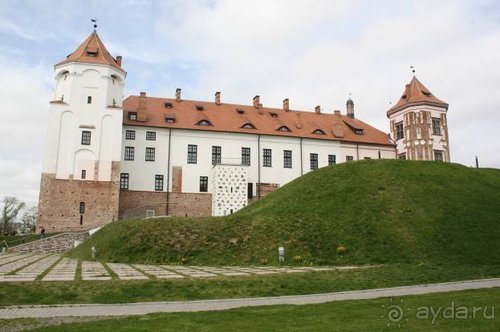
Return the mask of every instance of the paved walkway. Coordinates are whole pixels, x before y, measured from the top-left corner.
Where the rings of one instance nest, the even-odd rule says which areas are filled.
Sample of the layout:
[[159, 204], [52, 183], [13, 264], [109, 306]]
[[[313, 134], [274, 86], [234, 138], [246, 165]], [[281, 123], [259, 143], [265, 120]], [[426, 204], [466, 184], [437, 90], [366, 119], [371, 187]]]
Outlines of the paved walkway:
[[[208, 278], [222, 276], [242, 276], [281, 273], [295, 273], [315, 271], [325, 271], [342, 270], [354, 268], [366, 268], [370, 266], [358, 267], [274, 267], [264, 266], [246, 267], [230, 266], [220, 267], [198, 266], [154, 265], [141, 264], [103, 263], [92, 261], [82, 261], [81, 268], [81, 279], [86, 281], [119, 279], [124, 280], [171, 279], [194, 278]], [[39, 280], [46, 281], [74, 281], [77, 277], [76, 273], [78, 264], [77, 259], [63, 258], [57, 254], [25, 254], [14, 253], [0, 255], [0, 282], [18, 282]]]
[[244, 307], [279, 305], [293, 305], [316, 304], [336, 301], [373, 299], [384, 297], [404, 296], [477, 289], [500, 287], [500, 278], [422, 285], [377, 289], [331, 293], [291, 296], [229, 299], [193, 301], [154, 302], [144, 303], [112, 304], [63, 305], [37, 306], [12, 306], [0, 310], [0, 319], [33, 318], [60, 317], [75, 316], [79, 317], [144, 315], [149, 313], [212, 311], [216, 311]]

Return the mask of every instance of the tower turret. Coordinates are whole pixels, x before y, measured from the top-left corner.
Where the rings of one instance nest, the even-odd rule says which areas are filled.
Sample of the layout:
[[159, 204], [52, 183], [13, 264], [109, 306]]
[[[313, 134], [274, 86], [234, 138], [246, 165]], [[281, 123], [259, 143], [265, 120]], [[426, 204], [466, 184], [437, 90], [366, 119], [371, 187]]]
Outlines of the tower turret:
[[64, 60], [55, 65], [55, 82], [54, 99], [50, 102], [46, 149], [44, 155], [39, 206], [39, 224], [44, 226], [47, 230], [71, 230], [88, 229], [109, 222], [118, 216], [119, 177], [121, 154], [122, 114], [123, 90], [126, 73], [121, 67], [121, 57], [112, 57], [94, 30], [78, 48]]
[[397, 145], [397, 154], [399, 159], [423, 160], [450, 161], [449, 142], [447, 120], [446, 116], [449, 105], [436, 97], [414, 76], [408, 85], [407, 84], [401, 97], [397, 103], [386, 112], [390, 122], [391, 135]]

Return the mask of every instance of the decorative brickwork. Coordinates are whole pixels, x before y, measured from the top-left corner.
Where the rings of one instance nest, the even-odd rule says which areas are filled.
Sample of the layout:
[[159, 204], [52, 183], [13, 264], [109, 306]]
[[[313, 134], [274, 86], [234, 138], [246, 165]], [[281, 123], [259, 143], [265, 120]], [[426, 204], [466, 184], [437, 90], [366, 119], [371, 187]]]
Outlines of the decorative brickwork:
[[[119, 213], [120, 219], [141, 218], [146, 217], [148, 210], [153, 210], [155, 216], [166, 215], [167, 211], [167, 192], [131, 191], [125, 190], [120, 192]], [[210, 216], [212, 211], [212, 194], [208, 193], [168, 193], [168, 215], [177, 216]]]
[[[39, 216], [37, 224], [39, 227], [43, 226], [48, 232], [57, 231], [78, 231], [91, 229], [118, 219], [119, 193], [119, 162], [112, 162], [111, 181], [101, 181], [63, 180], [55, 179], [55, 174], [42, 173], [39, 206]], [[82, 202], [86, 204], [84, 214], [80, 214], [80, 206]]]

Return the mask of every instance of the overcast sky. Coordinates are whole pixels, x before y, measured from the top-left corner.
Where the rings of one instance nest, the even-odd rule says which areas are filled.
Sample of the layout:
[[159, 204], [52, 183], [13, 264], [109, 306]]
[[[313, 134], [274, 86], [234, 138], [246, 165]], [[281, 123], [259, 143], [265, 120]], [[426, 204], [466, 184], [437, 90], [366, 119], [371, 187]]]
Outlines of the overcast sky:
[[172, 97], [176, 87], [182, 88], [185, 99], [212, 100], [215, 91], [221, 91], [223, 102], [250, 104], [254, 95], [259, 94], [265, 106], [281, 107], [282, 99], [289, 97], [292, 109], [314, 110], [320, 104], [324, 112], [345, 111], [345, 104], [350, 92], [355, 103], [356, 117], [386, 132], [390, 130], [385, 111], [398, 100], [412, 76], [410, 65], [415, 66], [417, 78], [439, 98], [449, 103], [448, 118], [452, 161], [469, 166], [474, 165], [474, 156], [478, 155], [481, 166], [500, 168], [500, 91], [500, 3], [496, 1], [424, 1], [251, 0], [173, 1], [125, 0], [118, 1], [88, 0], [78, 1], [0, 0], [0, 197], [13, 194], [31, 205], [37, 204], [49, 101], [54, 87], [53, 65], [67, 57], [92, 31], [91, 18], [98, 18], [98, 32], [110, 52], [124, 57], [123, 66], [127, 73], [125, 96], [145, 91], [151, 96]]

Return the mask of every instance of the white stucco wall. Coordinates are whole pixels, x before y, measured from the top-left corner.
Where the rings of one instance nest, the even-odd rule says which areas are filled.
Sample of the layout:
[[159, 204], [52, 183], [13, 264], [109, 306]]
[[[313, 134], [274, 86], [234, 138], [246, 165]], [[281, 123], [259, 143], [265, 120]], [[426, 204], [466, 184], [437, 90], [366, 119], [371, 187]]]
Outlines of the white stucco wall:
[[247, 174], [245, 166], [227, 165], [217, 165], [212, 168], [212, 216], [221, 216], [228, 215], [245, 207], [248, 201], [247, 194]]

